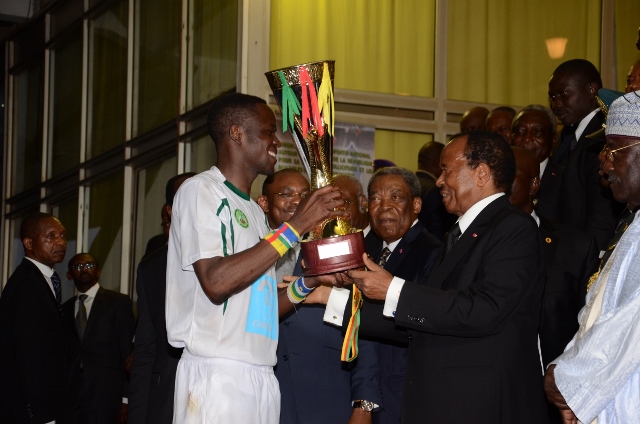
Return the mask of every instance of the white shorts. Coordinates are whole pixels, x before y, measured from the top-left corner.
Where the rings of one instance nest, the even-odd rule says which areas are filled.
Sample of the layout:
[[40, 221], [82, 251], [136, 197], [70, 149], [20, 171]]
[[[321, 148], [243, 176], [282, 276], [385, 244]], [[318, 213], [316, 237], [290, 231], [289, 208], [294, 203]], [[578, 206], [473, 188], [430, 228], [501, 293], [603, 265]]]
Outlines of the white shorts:
[[261, 366], [228, 359], [199, 357], [191, 355], [185, 349], [179, 362], [176, 375], [173, 424], [278, 424], [280, 414], [280, 396], [279, 385], [275, 377], [271, 366]]

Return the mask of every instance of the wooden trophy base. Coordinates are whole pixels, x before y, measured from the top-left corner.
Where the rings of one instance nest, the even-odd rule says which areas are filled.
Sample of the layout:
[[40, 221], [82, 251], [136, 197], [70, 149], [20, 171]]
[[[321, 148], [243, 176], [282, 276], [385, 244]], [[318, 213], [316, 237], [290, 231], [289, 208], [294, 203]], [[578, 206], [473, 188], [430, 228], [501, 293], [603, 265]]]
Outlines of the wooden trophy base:
[[365, 266], [362, 257], [365, 250], [364, 236], [362, 231], [341, 236], [337, 236], [309, 241], [303, 241], [301, 244], [305, 267], [303, 271], [303, 276], [310, 276], [328, 274], [361, 267]]

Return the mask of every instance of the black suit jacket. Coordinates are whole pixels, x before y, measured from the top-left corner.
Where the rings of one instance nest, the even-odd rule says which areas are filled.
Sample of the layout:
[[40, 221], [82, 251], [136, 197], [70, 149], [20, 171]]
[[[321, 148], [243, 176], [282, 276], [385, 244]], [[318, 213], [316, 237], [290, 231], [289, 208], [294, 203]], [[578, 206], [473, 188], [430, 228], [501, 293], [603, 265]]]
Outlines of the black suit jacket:
[[128, 424], [171, 424], [173, 420], [173, 400], [176, 369], [183, 350], [169, 345], [167, 339], [165, 311], [167, 254], [168, 246], [165, 245], [141, 261], [138, 267], [137, 281], [138, 307], [138, 317], [131, 375]]
[[599, 165], [598, 156], [604, 145], [604, 140], [589, 139], [586, 136], [600, 129], [604, 120], [604, 115], [599, 111], [589, 123], [583, 132], [574, 150], [564, 162], [560, 163], [552, 156], [542, 177], [538, 197], [537, 211], [538, 215], [567, 225], [574, 229], [595, 237], [599, 248], [603, 250], [613, 234], [618, 215], [622, 209], [623, 205], [615, 201], [610, 190], [601, 186], [598, 173]]
[[[544, 270], [539, 232], [535, 220], [511, 206], [505, 195], [491, 203], [480, 213], [462, 235], [451, 251], [442, 261], [438, 258], [434, 267], [423, 284], [405, 281], [395, 314], [395, 324], [409, 329], [409, 359], [403, 399], [402, 424], [423, 423], [453, 424], [464, 423], [524, 423], [539, 424], [548, 422], [542, 383], [542, 374], [537, 343], [540, 306], [544, 285]], [[387, 320], [377, 316], [378, 333], [385, 330]]]
[[[373, 415], [373, 422], [381, 424], [400, 422], [403, 389], [406, 373], [408, 357], [408, 339], [405, 332], [400, 334], [401, 340], [392, 341], [382, 340], [378, 344], [378, 356], [380, 367], [380, 376], [383, 399], [383, 410]], [[389, 257], [384, 267], [389, 272], [400, 278], [417, 281], [424, 279], [430, 270], [442, 244], [418, 222], [408, 230]], [[368, 253], [377, 263], [383, 250], [383, 242], [372, 229], [365, 239], [365, 245]], [[363, 307], [361, 311], [361, 325], [372, 321], [365, 316], [372, 315], [381, 316], [384, 303], [370, 300], [365, 298]], [[343, 322], [347, 322], [352, 308], [348, 308]], [[393, 319], [388, 319], [388, 325], [395, 326]], [[366, 328], [360, 334], [366, 334]]]
[[598, 268], [598, 250], [593, 238], [572, 229], [564, 225], [540, 217], [540, 231], [546, 267], [545, 280], [545, 288], [543, 297], [539, 333], [541, 350], [544, 367], [561, 354], [569, 341], [573, 338], [579, 327], [578, 314], [585, 303], [586, 289], [589, 278]]
[[55, 420], [60, 424], [69, 423], [72, 419], [72, 400], [69, 383], [69, 364], [68, 343], [69, 335], [66, 330], [53, 293], [41, 272], [32, 262], [25, 258], [10, 277], [0, 299], [0, 423], [42, 423]]
[[73, 367], [72, 388], [78, 399], [84, 398], [83, 410], [90, 413], [116, 417], [121, 407], [123, 397], [128, 397], [128, 374], [125, 368], [126, 360], [131, 351], [135, 320], [132, 310], [132, 302], [128, 296], [100, 287], [96, 294], [88, 318], [83, 339], [80, 340], [76, 329], [74, 308], [77, 297], [75, 296], [63, 304], [63, 317], [69, 333], [73, 334], [71, 348], [74, 359]]

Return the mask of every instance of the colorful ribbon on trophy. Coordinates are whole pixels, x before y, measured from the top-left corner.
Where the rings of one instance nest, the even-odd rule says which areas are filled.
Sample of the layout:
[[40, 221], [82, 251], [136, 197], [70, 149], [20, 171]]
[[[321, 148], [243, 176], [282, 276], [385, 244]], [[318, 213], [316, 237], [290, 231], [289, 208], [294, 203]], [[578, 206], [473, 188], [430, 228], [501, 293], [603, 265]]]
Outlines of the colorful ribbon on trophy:
[[348, 325], [343, 343], [341, 354], [341, 360], [345, 362], [352, 362], [358, 355], [358, 332], [360, 324], [360, 309], [362, 305], [362, 295], [359, 289], [353, 284], [352, 299], [352, 314]]
[[308, 132], [309, 121], [310, 119], [317, 132], [321, 138], [324, 134], [324, 128], [322, 124], [318, 107], [318, 101], [315, 86], [305, 66], [301, 66], [299, 72], [302, 95], [302, 122], [303, 126], [302, 130], [303, 136], [306, 139]]
[[333, 90], [327, 62], [324, 63], [321, 85], [320, 84], [318, 91], [318, 107], [321, 114], [324, 119], [324, 121], [327, 125], [329, 134], [333, 136], [334, 132], [334, 116], [333, 112], [334, 108], [334, 101]]
[[287, 82], [283, 72], [279, 70], [278, 74], [282, 84], [282, 103], [283, 125], [283, 132], [287, 132], [288, 123], [293, 129], [295, 124], [295, 114], [300, 115], [300, 105], [294, 92]]

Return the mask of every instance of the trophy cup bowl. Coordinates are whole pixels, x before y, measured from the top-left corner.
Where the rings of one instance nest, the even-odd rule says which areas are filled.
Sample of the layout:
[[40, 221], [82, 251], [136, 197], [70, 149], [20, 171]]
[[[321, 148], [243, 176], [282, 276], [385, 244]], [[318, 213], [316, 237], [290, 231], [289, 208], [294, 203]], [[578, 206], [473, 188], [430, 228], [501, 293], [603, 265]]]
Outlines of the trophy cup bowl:
[[[333, 91], [334, 61], [319, 61], [270, 71], [265, 74], [277, 102], [282, 112], [283, 133], [289, 130], [298, 154], [310, 181], [311, 191], [324, 187], [333, 183], [332, 167], [334, 112]], [[309, 233], [301, 243], [305, 266], [302, 274], [308, 276], [332, 273], [365, 266], [361, 257], [365, 250], [363, 231], [353, 229], [348, 220], [338, 218], [324, 222]]]

